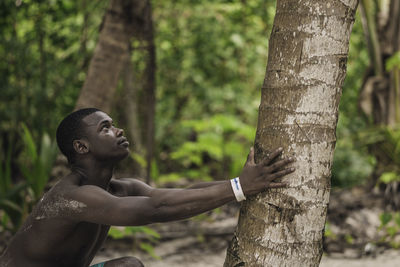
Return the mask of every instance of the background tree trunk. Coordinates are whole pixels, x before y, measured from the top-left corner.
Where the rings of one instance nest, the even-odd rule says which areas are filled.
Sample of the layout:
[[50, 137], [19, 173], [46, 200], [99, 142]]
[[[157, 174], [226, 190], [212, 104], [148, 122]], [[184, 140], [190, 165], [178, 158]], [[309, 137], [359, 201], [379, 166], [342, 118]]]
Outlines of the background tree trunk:
[[146, 119], [146, 148], [147, 152], [146, 159], [147, 163], [146, 170], [146, 182], [150, 183], [151, 179], [151, 175], [152, 163], [154, 157], [155, 137], [155, 111], [156, 97], [155, 93], [156, 85], [156, 53], [153, 32], [153, 27], [151, 17], [151, 10], [150, 8], [149, 21], [149, 30], [145, 36], [147, 42], [147, 46], [146, 48], [148, 56], [147, 61], [147, 65], [145, 71], [145, 84], [144, 89], [146, 98], [145, 102], [147, 106]]
[[[146, 50], [147, 56], [146, 65], [146, 69], [143, 76], [144, 84], [143, 89], [145, 97], [146, 111], [144, 126], [144, 139], [146, 143], [146, 159], [147, 163], [146, 172], [146, 180], [150, 183], [150, 176], [151, 164], [154, 156], [155, 114], [155, 84], [156, 58], [153, 31], [151, 5], [149, 0], [111, 0], [110, 5], [105, 15], [102, 27], [97, 45], [89, 66], [88, 74], [82, 89], [76, 105], [76, 109], [87, 107], [98, 107], [106, 112], [110, 112], [121, 71], [126, 65], [126, 59], [130, 60], [130, 42], [133, 37], [146, 43]], [[131, 114], [131, 116], [137, 116], [137, 114]], [[133, 122], [129, 118], [128, 121]]]
[[[145, 155], [144, 148], [142, 138], [142, 127], [139, 126], [139, 110], [138, 105], [140, 102], [138, 95], [138, 89], [140, 83], [137, 80], [137, 72], [133, 73], [131, 58], [127, 56], [126, 61], [122, 74], [123, 76], [123, 97], [120, 97], [120, 101], [123, 101], [124, 104], [123, 115], [127, 128], [126, 128], [129, 140], [134, 147], [134, 153], [141, 156]], [[136, 160], [134, 160], [132, 175], [138, 177], [145, 177], [145, 171], [143, 166]]]
[[372, 119], [373, 124], [378, 125], [387, 125], [392, 126], [400, 122], [400, 114], [399, 105], [400, 97], [397, 91], [400, 85], [395, 82], [396, 70], [388, 71], [385, 66], [388, 59], [400, 50], [400, 1], [393, 0], [389, 3], [382, 1], [380, 5], [374, 6], [373, 0], [362, 0], [361, 4], [362, 18], [364, 31], [368, 45], [368, 48], [371, 60], [371, 65], [365, 77], [360, 97], [360, 107], [363, 112]]
[[293, 155], [297, 160], [295, 164], [296, 172], [284, 179], [290, 184], [286, 189], [272, 189], [267, 192], [251, 198], [242, 204], [237, 230], [228, 250], [224, 266], [318, 266], [322, 255], [322, 240], [330, 189], [330, 174], [336, 138], [335, 133], [338, 115], [338, 107], [342, 86], [345, 76], [350, 35], [358, 0], [306, 0], [302, 1], [278, 0], [275, 19], [270, 41], [268, 64], [262, 94], [257, 132], [255, 141], [256, 159], [260, 160], [272, 149], [282, 145], [285, 155]]
[[[400, 123], [400, 84], [399, 80], [400, 72], [399, 67], [389, 70], [385, 67], [389, 59], [396, 53], [400, 51], [400, 2], [396, 0], [375, 2], [371, 0], [361, 0], [361, 10], [364, 33], [368, 46], [371, 62], [364, 79], [359, 99], [359, 104], [360, 108], [369, 119], [370, 124], [374, 126], [393, 127]], [[376, 142], [368, 145], [369, 151], [375, 156], [376, 162], [374, 172], [368, 186], [369, 189], [374, 188], [384, 172], [393, 171], [393, 164], [394, 160], [384, 148], [381, 142]], [[385, 196], [387, 203], [394, 204], [394, 208], [398, 209], [400, 206], [399, 190], [399, 182], [392, 182], [382, 187], [385, 191]]]
[[132, 0], [111, 0], [110, 5], [105, 15], [98, 42], [92, 58], [90, 62], [87, 76], [76, 105], [76, 109], [87, 107], [96, 107], [108, 112], [110, 111], [113, 97], [116, 89], [120, 72], [124, 65], [126, 56], [129, 51], [129, 46], [130, 38], [135, 35], [140, 36], [146, 31], [147, 27], [145, 17], [148, 11], [148, 1]]

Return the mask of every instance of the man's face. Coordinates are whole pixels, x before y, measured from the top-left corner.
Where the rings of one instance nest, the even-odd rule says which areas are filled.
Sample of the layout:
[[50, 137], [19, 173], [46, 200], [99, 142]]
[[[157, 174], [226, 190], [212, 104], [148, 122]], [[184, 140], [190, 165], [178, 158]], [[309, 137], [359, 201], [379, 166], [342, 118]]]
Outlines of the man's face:
[[100, 111], [98, 111], [89, 115], [82, 120], [82, 125], [84, 129], [85, 136], [89, 144], [89, 152], [99, 160], [120, 160], [126, 157], [129, 153], [129, 143], [123, 135], [123, 130], [113, 126], [113, 121], [107, 114]]

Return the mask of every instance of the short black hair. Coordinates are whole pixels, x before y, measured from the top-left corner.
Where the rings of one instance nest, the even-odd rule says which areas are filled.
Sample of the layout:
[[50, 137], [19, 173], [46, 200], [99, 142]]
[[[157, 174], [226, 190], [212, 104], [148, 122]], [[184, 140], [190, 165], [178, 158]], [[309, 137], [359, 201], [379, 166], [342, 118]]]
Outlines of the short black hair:
[[82, 138], [83, 131], [82, 130], [82, 119], [91, 114], [100, 110], [96, 108], [83, 108], [85, 109], [80, 109], [68, 115], [62, 120], [57, 129], [56, 134], [57, 143], [60, 150], [67, 158], [69, 163], [73, 163], [75, 158], [76, 153], [73, 147], [73, 141]]

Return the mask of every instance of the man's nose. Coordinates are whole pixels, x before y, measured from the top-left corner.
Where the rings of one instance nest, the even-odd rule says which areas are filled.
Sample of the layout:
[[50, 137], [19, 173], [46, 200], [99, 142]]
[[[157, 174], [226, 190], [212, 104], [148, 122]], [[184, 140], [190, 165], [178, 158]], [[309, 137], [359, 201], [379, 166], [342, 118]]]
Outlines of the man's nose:
[[124, 134], [124, 130], [119, 128], [116, 128], [117, 132], [116, 130], [116, 134], [118, 137], [123, 135]]

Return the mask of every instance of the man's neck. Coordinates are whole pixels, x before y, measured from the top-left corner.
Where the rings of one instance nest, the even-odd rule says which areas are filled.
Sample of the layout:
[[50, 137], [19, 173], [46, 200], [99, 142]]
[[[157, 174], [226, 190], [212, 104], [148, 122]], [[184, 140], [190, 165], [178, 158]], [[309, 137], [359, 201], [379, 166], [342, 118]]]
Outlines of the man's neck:
[[103, 189], [107, 189], [110, 181], [113, 175], [114, 165], [108, 165], [104, 163], [98, 162], [91, 162], [81, 161], [78, 163], [76, 163], [71, 166], [71, 171], [80, 177], [81, 185], [96, 185], [103, 188]]

